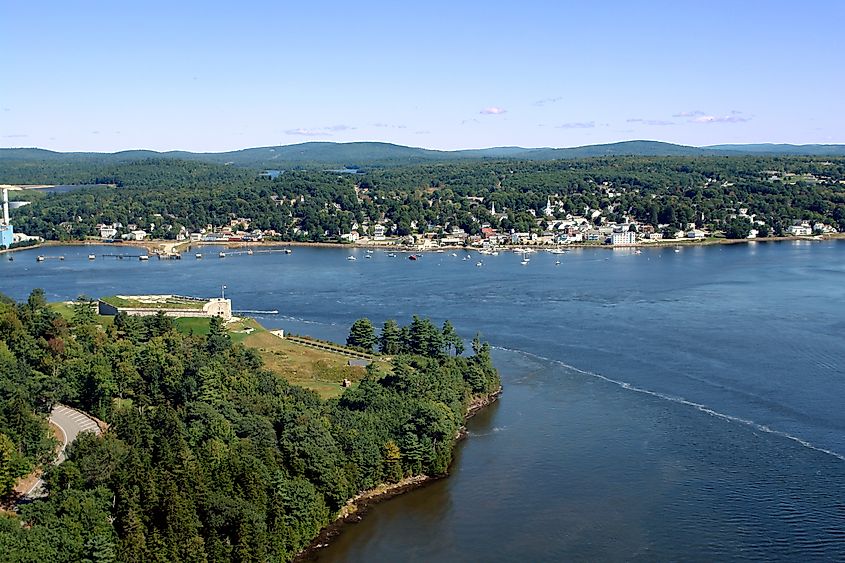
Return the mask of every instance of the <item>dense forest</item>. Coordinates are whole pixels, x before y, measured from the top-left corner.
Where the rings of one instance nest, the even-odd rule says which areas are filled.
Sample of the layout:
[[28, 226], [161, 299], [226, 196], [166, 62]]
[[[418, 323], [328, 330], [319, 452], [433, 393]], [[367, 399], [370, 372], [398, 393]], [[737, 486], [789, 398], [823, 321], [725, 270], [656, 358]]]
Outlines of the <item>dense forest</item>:
[[[51, 240], [79, 239], [99, 235], [97, 224], [137, 225], [158, 238], [176, 238], [179, 233], [231, 225], [274, 231], [279, 240], [334, 241], [355, 228], [366, 236], [376, 224], [384, 224], [389, 235], [450, 232], [454, 227], [476, 235], [484, 224], [504, 231], [541, 232], [552, 220], [570, 215], [589, 215], [597, 224], [630, 220], [649, 225], [675, 225], [682, 229], [691, 223], [714, 232], [727, 232], [740, 208], [766, 225], [759, 236], [780, 235], [795, 221], [821, 222], [845, 232], [845, 158], [788, 156], [654, 157], [639, 156], [540, 161], [476, 160], [374, 168], [358, 173], [341, 173], [317, 169], [289, 169], [272, 178], [258, 170], [181, 160], [153, 159], [117, 163], [0, 161], [0, 172], [7, 181], [90, 184], [110, 184], [53, 195], [26, 194], [34, 203], [15, 211], [13, 219], [19, 230]], [[553, 216], [542, 215], [548, 199], [554, 204]], [[498, 214], [493, 216], [489, 207], [494, 203]]]
[[[47, 413], [58, 402], [78, 407], [105, 420], [111, 427], [100, 437], [85, 432], [68, 448], [66, 461], [45, 471], [48, 497], [21, 505], [18, 515], [0, 515], [0, 552], [4, 561], [286, 561], [307, 545], [348, 499], [360, 491], [415, 475], [443, 475], [448, 469], [455, 441], [472, 399], [499, 389], [499, 377], [490, 360], [488, 345], [474, 339], [471, 356], [464, 356], [450, 324], [441, 330], [425, 319], [415, 318], [406, 328], [387, 320], [381, 340], [394, 354], [388, 368], [369, 367], [365, 378], [338, 398], [325, 401], [264, 368], [256, 351], [232, 343], [221, 321], [213, 320], [207, 336], [178, 333], [165, 315], [142, 318], [117, 316], [113, 324], [99, 325], [87, 298], [75, 304], [71, 320], [56, 314], [36, 289], [24, 304], [0, 299], [0, 492], [7, 493], [13, 481], [51, 458], [55, 443], [46, 426]], [[349, 335], [356, 347], [376, 346], [371, 322], [360, 320]]]

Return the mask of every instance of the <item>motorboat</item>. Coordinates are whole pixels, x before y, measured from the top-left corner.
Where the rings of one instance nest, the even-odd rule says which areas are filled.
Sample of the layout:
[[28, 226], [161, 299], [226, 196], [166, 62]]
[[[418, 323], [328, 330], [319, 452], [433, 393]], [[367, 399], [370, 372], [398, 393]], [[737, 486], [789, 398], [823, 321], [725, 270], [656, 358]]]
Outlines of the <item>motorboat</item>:
[[351, 255], [346, 258], [346, 259], [350, 261], [354, 261], [358, 259], [354, 256]]

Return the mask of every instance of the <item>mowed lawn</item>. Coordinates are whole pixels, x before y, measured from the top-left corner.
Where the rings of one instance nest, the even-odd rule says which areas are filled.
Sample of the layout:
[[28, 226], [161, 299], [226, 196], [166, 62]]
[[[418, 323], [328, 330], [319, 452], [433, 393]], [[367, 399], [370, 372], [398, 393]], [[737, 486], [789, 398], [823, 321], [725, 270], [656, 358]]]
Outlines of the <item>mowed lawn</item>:
[[[292, 384], [301, 386], [315, 391], [323, 398], [337, 397], [343, 392], [342, 381], [346, 378], [355, 383], [365, 376], [365, 368], [348, 366], [349, 358], [341, 354], [325, 351], [294, 343], [279, 337], [267, 330], [253, 319], [248, 318], [227, 324], [233, 343], [240, 343], [257, 350], [266, 368], [283, 377]], [[206, 335], [209, 329], [209, 320], [205, 318], [174, 318], [174, 325], [179, 332]]]
[[252, 333], [243, 340], [244, 345], [254, 348], [258, 351], [266, 367], [272, 371], [281, 375], [291, 383], [316, 391], [323, 398], [337, 397], [343, 392], [342, 382], [344, 378], [356, 383], [365, 376], [365, 368], [348, 366], [349, 358], [343, 355], [293, 343], [262, 329]]

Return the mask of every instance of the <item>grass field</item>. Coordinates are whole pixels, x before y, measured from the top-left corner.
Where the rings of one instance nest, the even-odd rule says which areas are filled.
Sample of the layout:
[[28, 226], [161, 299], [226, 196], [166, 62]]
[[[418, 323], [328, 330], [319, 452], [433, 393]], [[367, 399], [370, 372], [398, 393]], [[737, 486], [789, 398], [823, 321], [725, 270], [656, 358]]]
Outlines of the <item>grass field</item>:
[[[62, 316], [66, 320], [70, 321], [73, 316], [73, 308], [68, 302], [54, 302], [48, 304], [51, 309]], [[110, 316], [95, 315], [96, 322], [104, 327], [113, 324], [114, 317]]]
[[268, 369], [285, 377], [289, 382], [316, 391], [322, 398], [339, 397], [343, 389], [341, 384], [344, 378], [355, 383], [365, 376], [365, 369], [361, 367], [352, 367], [347, 365], [349, 358], [337, 353], [316, 349], [288, 341], [262, 328], [246, 336], [242, 343], [257, 350]]

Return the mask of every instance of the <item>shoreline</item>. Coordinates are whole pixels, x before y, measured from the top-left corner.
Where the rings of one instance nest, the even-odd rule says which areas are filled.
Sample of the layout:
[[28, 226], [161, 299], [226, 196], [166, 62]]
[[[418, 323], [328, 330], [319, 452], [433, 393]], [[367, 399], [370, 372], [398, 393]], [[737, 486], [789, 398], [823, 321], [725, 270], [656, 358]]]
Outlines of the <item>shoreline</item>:
[[[104, 246], [144, 248], [151, 252], [155, 251], [174, 252], [189, 252], [193, 246], [220, 246], [225, 248], [298, 247], [360, 249], [423, 253], [435, 253], [439, 251], [451, 251], [478, 252], [484, 248], [455, 245], [426, 248], [405, 245], [385, 244], [323, 242], [285, 241], [264, 241], [256, 242], [234, 241], [218, 242], [157, 240], [137, 241], [106, 242], [99, 240], [71, 240], [69, 241], [48, 241], [28, 246], [0, 250], [0, 254], [58, 246]], [[691, 247], [799, 241], [810, 242], [820, 242], [845, 239], [845, 232], [816, 236], [793, 236], [740, 239], [713, 238], [705, 239], [678, 239], [623, 245], [593, 244], [589, 243], [553, 244], [511, 244], [495, 247], [501, 251], [526, 248], [535, 250], [568, 249], [640, 249], [671, 247]]]
[[[328, 546], [332, 539], [338, 537], [347, 526], [361, 521], [370, 509], [376, 505], [411, 491], [422, 488], [439, 480], [448, 478], [449, 472], [439, 476], [419, 475], [406, 477], [395, 483], [382, 483], [374, 488], [363, 491], [350, 499], [346, 503], [338, 512], [333, 520], [319, 531], [309, 544], [292, 558], [293, 563], [302, 563], [313, 560], [317, 553], [322, 549]], [[468, 406], [464, 422], [468, 420], [499, 399], [503, 391], [502, 385], [496, 390], [486, 395], [474, 398]], [[456, 438], [456, 445], [467, 437], [466, 427], [462, 425], [459, 429]]]

